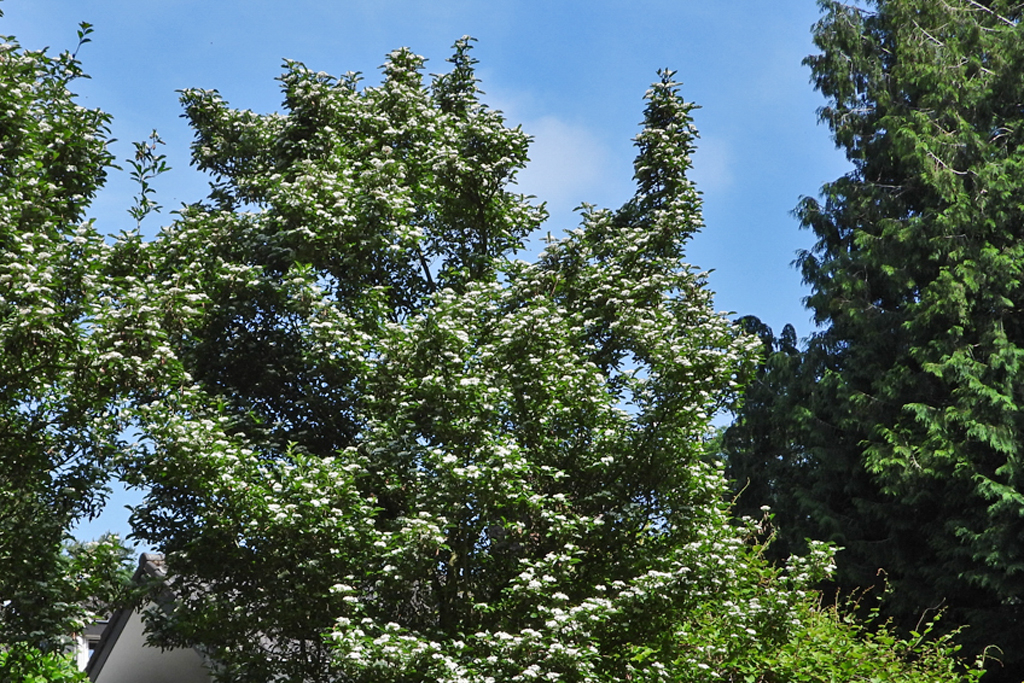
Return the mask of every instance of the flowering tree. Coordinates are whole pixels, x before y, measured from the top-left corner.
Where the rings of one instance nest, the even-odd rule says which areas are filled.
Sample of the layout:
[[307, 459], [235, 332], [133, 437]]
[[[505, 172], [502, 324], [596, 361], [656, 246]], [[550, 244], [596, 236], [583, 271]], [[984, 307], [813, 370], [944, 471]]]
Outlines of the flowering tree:
[[724, 482], [703, 454], [711, 414], [728, 403], [753, 366], [756, 343], [713, 312], [704, 277], [682, 261], [685, 242], [701, 225], [699, 194], [686, 178], [696, 131], [669, 71], [649, 91], [636, 164], [637, 195], [618, 211], [584, 207], [581, 228], [548, 244], [533, 264], [514, 258], [545, 212], [509, 188], [526, 159], [528, 137], [479, 101], [467, 39], [457, 43], [450, 72], [423, 83], [421, 58], [403, 49], [389, 54], [382, 85], [360, 88], [357, 74], [337, 79], [289, 62], [281, 79], [287, 114], [263, 115], [232, 109], [213, 91], [186, 91], [182, 98], [196, 134], [192, 161], [216, 178], [208, 201], [191, 206], [150, 245], [129, 237], [117, 246], [143, 276], [126, 283], [119, 332], [125, 366], [161, 379], [139, 386], [137, 416], [144, 435], [133, 470], [152, 490], [133, 520], [136, 535], [165, 550], [178, 606], [151, 616], [160, 644], [204, 647], [222, 680], [283, 681], [705, 680], [710, 671], [758, 676], [761, 648], [788, 642], [808, 598], [802, 591], [828, 565], [828, 552], [781, 575], [760, 563], [720, 502]]
[[[120, 557], [116, 544], [105, 543], [68, 551], [64, 544], [73, 525], [96, 512], [104, 501], [118, 429], [109, 412], [116, 390], [105, 376], [99, 340], [90, 334], [100, 316], [105, 250], [103, 239], [85, 219], [86, 207], [104, 180], [111, 158], [106, 146], [108, 114], [76, 105], [70, 86], [83, 73], [77, 58], [67, 51], [56, 57], [24, 49], [12, 38], [2, 38], [0, 48], [0, 475], [0, 662], [6, 680], [28, 680], [42, 669], [51, 681], [65, 667], [58, 656], [91, 614], [83, 595], [101, 599], [120, 579]], [[90, 27], [84, 23], [79, 32], [79, 45], [88, 41]]]
[[[514, 258], [545, 212], [508, 188], [526, 159], [527, 136], [480, 103], [466, 39], [456, 45], [452, 71], [423, 84], [422, 59], [402, 49], [389, 55], [383, 85], [361, 89], [355, 74], [336, 80], [290, 63], [282, 79], [288, 114], [263, 116], [230, 109], [215, 92], [187, 91], [183, 99], [197, 135], [193, 161], [216, 177], [209, 200], [191, 206], [152, 244], [129, 232], [109, 246], [81, 216], [110, 162], [103, 140], [107, 116], [75, 106], [65, 86], [79, 73], [77, 60], [3, 47], [0, 201], [0, 337], [4, 342], [0, 412], [0, 669], [7, 680], [80, 680], [61, 648], [86, 615], [82, 602], [117, 584], [118, 550], [108, 544], [60, 552], [69, 524], [99, 507], [110, 468], [151, 491], [133, 519], [136, 536], [166, 551], [177, 608], [150, 616], [159, 643], [202, 647], [220, 680], [264, 681], [727, 680], [755, 681], [881, 678], [889, 681], [961, 680], [945, 644], [900, 643], [883, 630], [862, 640], [832, 612], [817, 610], [809, 586], [827, 571], [831, 553], [821, 546], [779, 572], [760, 558], [760, 522], [730, 520], [719, 470], [703, 455], [710, 414], [729, 402], [752, 366], [754, 343], [713, 312], [703, 276], [682, 262], [684, 242], [701, 226], [699, 196], [686, 177], [696, 131], [669, 72], [647, 92], [644, 131], [637, 137], [636, 197], [616, 212], [585, 207], [581, 228], [549, 244], [532, 265]], [[142, 193], [130, 214], [139, 222], [156, 207], [150, 182], [164, 167], [153, 137], [130, 163]], [[119, 442], [132, 418], [140, 441], [134, 450]]]
[[694, 134], [688, 111], [668, 73], [648, 94], [647, 127], [638, 139], [638, 196], [618, 212], [586, 209], [581, 229], [549, 245], [533, 265], [512, 258], [545, 214], [506, 188], [526, 159], [527, 136], [479, 102], [467, 41], [459, 42], [450, 72], [423, 86], [420, 58], [404, 50], [389, 55], [383, 85], [360, 90], [352, 74], [338, 81], [291, 63], [282, 79], [289, 114], [264, 116], [230, 109], [215, 92], [187, 91], [182, 98], [197, 133], [193, 160], [218, 178], [209, 202], [191, 207], [146, 252], [151, 281], [141, 282], [133, 320], [157, 316], [168, 337], [150, 356], [179, 369], [178, 384], [155, 394], [138, 409], [150, 443], [138, 469], [153, 490], [135, 518], [136, 534], [166, 550], [180, 606], [163, 632], [172, 644], [199, 642], [212, 649], [226, 677], [379, 680], [531, 677], [542, 674], [605, 678], [666, 662], [662, 653], [642, 665], [629, 660], [637, 646], [671, 649], [670, 617], [703, 590], [690, 585], [697, 548], [720, 522], [718, 473], [699, 458], [709, 415], [726, 402], [751, 364], [750, 343], [712, 311], [702, 277], [681, 262], [683, 243], [700, 224], [698, 195], [685, 176]]

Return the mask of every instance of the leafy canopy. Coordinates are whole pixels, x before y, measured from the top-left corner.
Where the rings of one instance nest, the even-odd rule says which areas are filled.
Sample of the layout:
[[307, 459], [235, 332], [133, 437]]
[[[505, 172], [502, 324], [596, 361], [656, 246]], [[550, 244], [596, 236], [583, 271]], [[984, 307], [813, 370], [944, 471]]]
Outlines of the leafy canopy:
[[1022, 81], [1024, 53], [1020, 23], [1024, 6], [1017, 2], [878, 0], [859, 7], [828, 1], [814, 35], [821, 54], [808, 58], [816, 86], [828, 99], [820, 114], [855, 169], [823, 188], [821, 199], [805, 199], [796, 212], [818, 241], [797, 260], [812, 294], [806, 299], [820, 327], [799, 355], [790, 340], [765, 338], [772, 354], [727, 446], [736, 477], [750, 478], [761, 500], [748, 499], [746, 507], [772, 501], [790, 548], [807, 536], [832, 540], [846, 549], [838, 556], [838, 582], [847, 588], [876, 584], [878, 568], [884, 568], [894, 587], [892, 610], [908, 628], [926, 611], [944, 604], [952, 621], [972, 626], [963, 633], [975, 652], [996, 643], [1006, 656], [1008, 681], [1024, 676], [1019, 622], [1024, 562], [1020, 542], [1024, 504], [1021, 462], [1024, 351], [1021, 206]]
[[[107, 116], [74, 106], [61, 78], [78, 62], [10, 49], [5, 67], [28, 65], [4, 96], [29, 104], [2, 141], [28, 160], [4, 172], [3, 335], [30, 366], [5, 366], [12, 394], [5, 405], [3, 521], [36, 525], [51, 536], [1, 535], [4, 554], [25, 563], [1, 577], [0, 667], [22, 680], [77, 680], [60, 649], [111, 580], [96, 568], [118, 568], [118, 552], [107, 543], [60, 554], [60, 540], [73, 520], [99, 506], [110, 467], [150, 493], [132, 518], [137, 537], [167, 552], [176, 609], [149, 614], [157, 644], [200, 647], [218, 679], [251, 681], [568, 680], [817, 680], [825, 668], [835, 681], [883, 673], [887, 680], [961, 680], [948, 641], [903, 643], [882, 632], [863, 641], [833, 613], [820, 611], [808, 586], [827, 574], [831, 553], [821, 546], [783, 571], [768, 566], [754, 538], [765, 529], [748, 517], [738, 527], [721, 500], [725, 482], [704, 453], [710, 415], [729, 402], [753, 367], [755, 342], [713, 311], [703, 275], [683, 263], [685, 241], [701, 226], [699, 195], [686, 177], [697, 132], [669, 71], [649, 90], [636, 164], [637, 194], [619, 211], [583, 207], [581, 228], [549, 244], [531, 265], [515, 258], [545, 212], [510, 189], [525, 160], [528, 137], [480, 102], [467, 39], [457, 42], [450, 72], [424, 82], [421, 59], [404, 49], [389, 54], [382, 85], [362, 88], [357, 74], [335, 79], [290, 62], [282, 79], [286, 114], [262, 115], [232, 109], [213, 91], [185, 91], [182, 98], [196, 134], [192, 160], [215, 180], [208, 200], [186, 207], [153, 243], [129, 231], [108, 246], [81, 216], [110, 161], [103, 142]], [[152, 182], [165, 168], [155, 134], [129, 162], [141, 193], [130, 214], [138, 223], [157, 208]], [[58, 115], [79, 134], [65, 137], [50, 120]], [[119, 442], [130, 423], [137, 445]]]
[[[69, 88], [83, 73], [74, 53], [64, 52], [56, 57], [22, 48], [12, 37], [0, 38], [0, 645], [3, 667], [10, 680], [33, 680], [30, 673], [43, 665], [57, 667], [71, 635], [95, 617], [123, 581], [120, 544], [109, 538], [87, 547], [65, 547], [70, 527], [103, 507], [120, 427], [112, 412], [119, 391], [105, 372], [102, 343], [92, 332], [101, 318], [106, 287], [102, 270], [107, 248], [91, 222], [85, 220], [85, 209], [103, 182], [112, 159], [106, 147], [109, 115], [77, 105]], [[80, 45], [89, 41], [90, 26], [83, 24], [78, 34]]]
[[[717, 472], [699, 457], [708, 421], [752, 363], [749, 343], [712, 310], [702, 276], [681, 263], [683, 243], [700, 224], [698, 195], [685, 176], [695, 130], [669, 73], [648, 92], [647, 127], [638, 139], [638, 196], [619, 212], [586, 208], [581, 229], [548, 245], [533, 265], [514, 258], [545, 213], [508, 189], [526, 159], [527, 136], [480, 103], [467, 40], [457, 43], [452, 72], [422, 83], [422, 59], [403, 49], [389, 54], [382, 85], [360, 89], [356, 75], [335, 79], [291, 62], [281, 79], [287, 114], [263, 116], [231, 109], [214, 91], [185, 91], [182, 99], [196, 133], [193, 161], [215, 175], [210, 200], [190, 207], [139, 256], [150, 273], [133, 296], [167, 335], [163, 345], [137, 355], [163, 361], [177, 380], [137, 410], [150, 445], [140, 457], [139, 472], [153, 488], [134, 520], [138, 536], [165, 549], [181, 607], [162, 631], [173, 644], [202, 643], [214, 653], [224, 676], [361, 679], [528, 677], [537, 671], [594, 680], [671, 661], [672, 615], [701, 593], [687, 583], [704, 535], [724, 533]], [[666, 650], [642, 668], [625, 656], [640, 642]]]
[[[778, 672], [816, 672], [817, 650], [803, 655], [798, 644], [807, 630], [842, 639], [847, 628], [815, 611], [807, 586], [825, 573], [831, 556], [824, 548], [784, 573], [768, 568], [748, 544], [751, 522], [737, 529], [721, 499], [725, 482], [704, 453], [711, 415], [729, 402], [753, 367], [756, 342], [713, 311], [704, 276], [683, 262], [685, 243], [701, 225], [699, 195], [686, 176], [697, 131], [669, 71], [647, 92], [644, 129], [637, 138], [636, 196], [618, 211], [583, 207], [581, 227], [547, 245], [533, 264], [515, 257], [545, 215], [510, 185], [526, 160], [527, 136], [480, 102], [467, 39], [456, 43], [451, 72], [423, 81], [422, 59], [403, 49], [389, 54], [381, 85], [362, 87], [355, 73], [336, 79], [289, 61], [281, 78], [286, 114], [263, 115], [231, 109], [215, 91], [185, 91], [182, 98], [196, 134], [193, 161], [215, 176], [209, 200], [190, 206], [150, 245], [129, 237], [120, 246], [146, 275], [129, 283], [130, 319], [167, 335], [133, 353], [165, 378], [140, 400], [136, 414], [146, 438], [134, 467], [152, 491], [133, 519], [137, 536], [164, 549], [179, 608], [152, 616], [161, 644], [204, 647], [222, 680], [364, 681], [705, 680], [710, 673], [767, 681]], [[960, 675], [945, 643], [926, 656], [920, 647], [879, 641], [879, 668], [947, 681]]]

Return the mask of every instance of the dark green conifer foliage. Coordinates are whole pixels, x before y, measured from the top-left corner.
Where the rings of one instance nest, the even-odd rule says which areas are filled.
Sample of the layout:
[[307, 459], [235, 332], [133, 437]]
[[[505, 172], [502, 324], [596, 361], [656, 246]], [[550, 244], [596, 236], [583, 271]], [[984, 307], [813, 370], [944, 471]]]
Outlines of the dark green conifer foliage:
[[1024, 593], [1024, 495], [1021, 460], [1024, 390], [1022, 382], [1024, 229], [1024, 34], [1019, 26], [1024, 3], [962, 0], [875, 0], [858, 7], [827, 0], [813, 34], [822, 54], [807, 58], [815, 85], [829, 101], [819, 112], [855, 169], [823, 188], [821, 199], [804, 198], [796, 213], [818, 240], [797, 262], [812, 292], [807, 301], [821, 330], [812, 335], [802, 359], [792, 362], [789, 349], [773, 349], [761, 374], [777, 394], [767, 401], [755, 393], [726, 443], [736, 478], [752, 476], [744, 505], [775, 504], [783, 535], [793, 544], [806, 535], [833, 540], [846, 548], [839, 556], [840, 582], [848, 586], [875, 583], [877, 568], [885, 568], [896, 588], [894, 608], [911, 625], [924, 610], [947, 605], [953, 619], [972, 625], [965, 636], [975, 648], [996, 642], [1016, 665], [1016, 681], [1024, 664], [1020, 598]]

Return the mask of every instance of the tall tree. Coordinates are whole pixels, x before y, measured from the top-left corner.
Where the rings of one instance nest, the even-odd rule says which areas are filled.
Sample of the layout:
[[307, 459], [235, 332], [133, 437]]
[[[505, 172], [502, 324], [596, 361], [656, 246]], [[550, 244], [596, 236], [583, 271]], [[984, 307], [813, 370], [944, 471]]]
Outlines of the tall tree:
[[[230, 110], [213, 92], [184, 95], [197, 130], [196, 161], [220, 176], [208, 203], [193, 206], [153, 244], [127, 232], [109, 246], [81, 217], [110, 160], [103, 141], [107, 116], [72, 105], [67, 80], [80, 74], [75, 56], [23, 52], [11, 39], [0, 52], [4, 105], [0, 283], [3, 397], [0, 448], [0, 678], [21, 681], [83, 681], [61, 649], [108, 588], [119, 584], [120, 550], [110, 542], [60, 549], [69, 524], [99, 507], [112, 464], [153, 491], [135, 518], [137, 534], [169, 550], [176, 609], [153, 620], [163, 643], [201, 646], [221, 679], [246, 681], [611, 680], [801, 679], [825, 669], [901, 682], [961, 680], [946, 644], [893, 646], [886, 632], [861, 644], [831, 613], [817, 611], [806, 587], [829, 569], [829, 552], [820, 546], [782, 572], [767, 566], [750, 540], [758, 522], [734, 525], [720, 499], [724, 480], [702, 456], [709, 415], [751, 368], [753, 344], [712, 312], [702, 277], [681, 262], [685, 240], [700, 226], [698, 195], [685, 177], [695, 132], [669, 73], [649, 91], [645, 130], [638, 139], [637, 197], [618, 212], [587, 209], [581, 229], [550, 246], [533, 266], [510, 257], [544, 213], [505, 188], [525, 159], [526, 137], [478, 102], [467, 41], [458, 43], [452, 72], [422, 86], [419, 58], [404, 50], [390, 55], [383, 86], [358, 90], [353, 76], [337, 82], [293, 64], [283, 78], [290, 114], [264, 117]], [[154, 207], [149, 181], [164, 168], [153, 137], [129, 162], [142, 190], [131, 215], [140, 222]], [[120, 439], [127, 414], [137, 419], [140, 443], [125, 459]]]
[[[699, 196], [685, 176], [695, 130], [669, 73], [651, 89], [636, 167], [638, 195], [620, 211], [586, 210], [580, 230], [551, 244], [532, 266], [513, 257], [545, 213], [506, 187], [526, 161], [527, 136], [480, 102], [467, 40], [457, 43], [451, 72], [422, 83], [422, 59], [403, 49], [389, 54], [382, 85], [362, 88], [354, 74], [337, 80], [290, 62], [282, 79], [287, 115], [264, 115], [230, 109], [214, 91], [187, 91], [182, 98], [195, 131], [194, 162], [216, 176], [210, 200], [187, 208], [176, 223], [138, 253], [152, 275], [138, 280], [136, 324], [158, 319], [167, 344], [137, 354], [178, 369], [177, 384], [142, 393], [140, 416], [149, 444], [138, 468], [153, 490], [134, 520], [137, 535], [165, 550], [179, 605], [160, 630], [167, 643], [207, 646], [225, 680], [501, 680], [545, 674], [606, 679], [672, 661], [674, 612], [695, 598], [687, 578], [707, 537], [734, 536], [716, 502], [719, 475], [700, 457], [708, 420], [751, 365], [751, 344], [712, 310], [702, 276], [681, 263], [684, 243], [700, 225]], [[645, 662], [629, 659], [641, 645], [653, 649]]]
[[882, 567], [895, 587], [893, 608], [910, 626], [927, 610], [945, 606], [954, 620], [971, 625], [964, 636], [975, 650], [996, 643], [1007, 662], [1006, 681], [1024, 676], [1024, 643], [1021, 598], [1024, 593], [1024, 473], [1021, 463], [1024, 420], [1024, 281], [1021, 270], [1024, 263], [1024, 110], [1024, 36], [1019, 27], [1024, 4], [999, 0], [876, 0], [857, 6], [826, 0], [814, 36], [822, 54], [808, 58], [816, 86], [829, 100], [820, 113], [855, 169], [824, 187], [821, 200], [804, 199], [797, 214], [817, 238], [814, 248], [798, 257], [819, 331], [811, 335], [805, 355], [789, 367], [779, 402], [753, 403], [738, 423], [729, 457], [741, 470], [770, 473], [782, 534], [808, 534], [840, 543], [839, 581], [847, 587], [875, 583]]
[[[649, 91], [635, 168], [637, 195], [618, 211], [584, 208], [582, 227], [548, 245], [532, 265], [514, 257], [545, 213], [508, 187], [526, 160], [527, 136], [480, 102], [467, 39], [457, 42], [450, 72], [423, 83], [421, 58], [404, 49], [389, 54], [382, 85], [361, 88], [355, 74], [338, 80], [290, 62], [282, 79], [287, 113], [266, 116], [232, 109], [213, 91], [186, 91], [182, 97], [196, 134], [193, 161], [216, 176], [209, 200], [189, 207], [151, 244], [128, 235], [116, 249], [139, 274], [123, 291], [124, 351], [160, 380], [137, 386], [137, 417], [143, 433], [135, 473], [152, 491], [133, 519], [136, 536], [165, 550], [176, 609], [150, 615], [157, 642], [203, 648], [219, 680], [258, 681], [672, 681], [797, 679], [828, 670], [840, 681], [869, 672], [893, 681], [962, 680], [946, 644], [893, 646], [887, 634], [862, 646], [832, 615], [816, 611], [806, 587], [829, 571], [830, 552], [819, 546], [781, 572], [764, 564], [753, 518], [736, 525], [721, 500], [725, 481], [705, 453], [711, 418], [752, 370], [757, 342], [714, 312], [703, 275], [683, 262], [685, 243], [701, 225], [699, 194], [686, 176], [697, 131], [669, 71]], [[822, 652], [852, 654], [823, 664]]]
[[[76, 105], [70, 85], [84, 74], [74, 53], [65, 52], [56, 57], [24, 49], [10, 36], [0, 44], [0, 649], [5, 679], [28, 680], [40, 670], [57, 671], [49, 657], [64, 652], [71, 636], [82, 629], [91, 612], [85, 596], [101, 598], [107, 588], [118, 583], [120, 555], [115, 545], [106, 542], [71, 552], [64, 546], [75, 523], [97, 512], [104, 500], [118, 434], [117, 422], [111, 411], [115, 388], [105, 373], [104, 351], [93, 331], [100, 317], [105, 245], [84, 214], [112, 162], [106, 146], [108, 114]], [[79, 32], [79, 46], [89, 40], [90, 26], [83, 24]]]

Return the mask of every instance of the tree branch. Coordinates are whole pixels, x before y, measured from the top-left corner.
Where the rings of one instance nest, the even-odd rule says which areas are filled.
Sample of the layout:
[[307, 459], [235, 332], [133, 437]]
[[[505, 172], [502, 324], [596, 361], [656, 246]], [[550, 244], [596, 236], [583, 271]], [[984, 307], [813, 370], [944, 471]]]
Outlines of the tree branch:
[[974, 0], [967, 0], [969, 4], [988, 13], [997, 18], [1009, 26], [1013, 27], [1017, 26], [1014, 22], [993, 11], [992, 9]]

